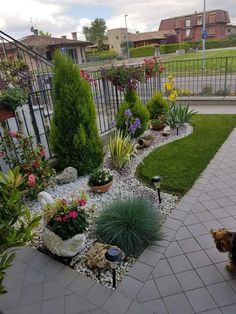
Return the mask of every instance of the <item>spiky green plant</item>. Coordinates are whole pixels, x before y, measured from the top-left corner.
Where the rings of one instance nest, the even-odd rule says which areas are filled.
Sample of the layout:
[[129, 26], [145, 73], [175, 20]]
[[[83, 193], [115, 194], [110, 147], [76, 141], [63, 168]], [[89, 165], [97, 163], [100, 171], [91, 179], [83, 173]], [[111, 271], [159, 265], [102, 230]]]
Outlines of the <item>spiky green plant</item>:
[[117, 199], [107, 206], [100, 214], [96, 221], [95, 232], [96, 237], [101, 242], [116, 245], [125, 252], [127, 256], [139, 256], [145, 248], [154, 241], [159, 240], [161, 236], [160, 229], [160, 216], [158, 211], [150, 201], [142, 197], [138, 198], [126, 199]]
[[103, 155], [103, 150], [101, 138], [99, 136], [96, 123], [96, 112], [94, 103], [92, 97], [92, 93], [87, 81], [80, 76], [80, 72], [78, 66], [73, 64], [72, 60], [58, 52], [55, 54], [54, 63], [53, 89], [54, 109], [53, 119], [51, 127], [50, 140], [54, 152], [55, 152], [60, 168], [64, 168], [70, 166], [77, 168], [80, 175], [87, 173], [96, 168], [101, 164]]
[[112, 165], [116, 168], [120, 169], [127, 165], [130, 161], [132, 156], [137, 157], [137, 145], [132, 139], [129, 135], [124, 135], [122, 131], [120, 130], [115, 130], [109, 141], [109, 148], [111, 156]]
[[177, 114], [178, 120], [180, 125], [183, 125], [185, 123], [189, 123], [194, 115], [198, 113], [197, 111], [191, 110], [189, 109], [189, 105], [183, 105], [179, 104], [177, 108]]

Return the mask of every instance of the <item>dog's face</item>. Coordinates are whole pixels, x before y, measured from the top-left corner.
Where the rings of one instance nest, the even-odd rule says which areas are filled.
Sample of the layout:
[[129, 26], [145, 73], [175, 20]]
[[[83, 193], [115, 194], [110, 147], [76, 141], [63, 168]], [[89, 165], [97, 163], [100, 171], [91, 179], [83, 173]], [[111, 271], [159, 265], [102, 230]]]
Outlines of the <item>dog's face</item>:
[[225, 229], [218, 229], [216, 230], [212, 229], [211, 232], [211, 234], [214, 239], [216, 246], [217, 249], [221, 252], [230, 252], [232, 248], [233, 238], [233, 233]]

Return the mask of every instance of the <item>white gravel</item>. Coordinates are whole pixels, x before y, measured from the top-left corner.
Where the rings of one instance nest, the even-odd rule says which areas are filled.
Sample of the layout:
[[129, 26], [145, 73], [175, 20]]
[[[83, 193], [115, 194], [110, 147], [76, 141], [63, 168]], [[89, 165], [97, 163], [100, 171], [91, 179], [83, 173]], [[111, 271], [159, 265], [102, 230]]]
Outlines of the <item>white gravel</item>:
[[[158, 208], [161, 215], [162, 222], [164, 222], [167, 216], [175, 207], [178, 201], [178, 197], [165, 193], [161, 193], [162, 202], [159, 205], [158, 196], [156, 191], [144, 185], [139, 181], [136, 178], [134, 174], [137, 166], [150, 152], [160, 146], [182, 138], [188, 135], [192, 132], [192, 127], [189, 125], [185, 125], [179, 129], [179, 134], [177, 137], [175, 129], [171, 130], [171, 135], [168, 137], [164, 137], [158, 132], [149, 130], [145, 132], [154, 135], [154, 141], [152, 145], [147, 148], [139, 149], [138, 152], [139, 159], [134, 158], [132, 159], [130, 165], [121, 171], [113, 170], [110, 164], [110, 159], [107, 153], [104, 162], [104, 166], [110, 169], [113, 175], [113, 184], [111, 188], [107, 193], [99, 194], [90, 192], [89, 188], [87, 184], [88, 180], [88, 176], [79, 177], [76, 181], [70, 183], [49, 188], [46, 191], [51, 194], [53, 198], [66, 198], [68, 199], [78, 197], [81, 191], [85, 191], [88, 195], [88, 206], [95, 204], [98, 212], [106, 205], [114, 199], [118, 197], [121, 198], [131, 197], [137, 195], [143, 195], [152, 200], [157, 208]], [[73, 258], [71, 265], [79, 272], [101, 283], [106, 286], [111, 287], [111, 272], [108, 270], [104, 270], [100, 272], [88, 269], [85, 264], [83, 258], [84, 253], [88, 250], [90, 246], [95, 240], [91, 238], [89, 231], [88, 234], [85, 249]], [[135, 258], [127, 258], [117, 269], [118, 282], [127, 273], [135, 262]], [[32, 212], [40, 212], [41, 210], [40, 205], [37, 200], [32, 202], [27, 202], [26, 205], [30, 208]], [[35, 243], [36, 246], [40, 245], [40, 238], [41, 226], [38, 230], [38, 236]]]

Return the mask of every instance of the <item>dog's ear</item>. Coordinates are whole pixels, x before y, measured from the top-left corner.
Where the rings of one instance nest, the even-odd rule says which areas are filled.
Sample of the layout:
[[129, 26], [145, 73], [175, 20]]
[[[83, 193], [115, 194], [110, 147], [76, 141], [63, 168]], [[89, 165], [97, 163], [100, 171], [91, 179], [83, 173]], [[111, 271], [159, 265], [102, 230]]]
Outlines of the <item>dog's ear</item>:
[[227, 231], [227, 238], [231, 238], [233, 234], [231, 231]]
[[211, 228], [210, 233], [214, 238], [215, 236], [217, 232], [217, 230], [216, 232], [213, 228], [212, 230]]

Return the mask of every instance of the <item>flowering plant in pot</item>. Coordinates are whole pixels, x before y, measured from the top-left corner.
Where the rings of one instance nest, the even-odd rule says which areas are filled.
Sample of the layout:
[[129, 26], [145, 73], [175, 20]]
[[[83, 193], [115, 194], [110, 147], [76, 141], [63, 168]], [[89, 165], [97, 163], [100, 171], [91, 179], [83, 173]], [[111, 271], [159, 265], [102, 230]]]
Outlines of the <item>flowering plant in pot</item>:
[[166, 125], [166, 115], [162, 114], [163, 115], [159, 115], [156, 119], [152, 119], [151, 122], [151, 128], [156, 131], [159, 131], [163, 129]]
[[80, 197], [72, 200], [60, 199], [55, 200], [52, 204], [47, 204], [44, 208], [44, 220], [45, 226], [42, 235], [42, 239], [43, 243], [48, 250], [55, 254], [59, 256], [73, 256], [79, 252], [84, 246], [85, 240], [86, 238], [84, 234], [88, 225], [88, 219], [89, 217], [88, 212], [86, 209], [87, 202], [85, 193], [81, 193]]
[[104, 193], [108, 191], [112, 185], [113, 180], [113, 176], [112, 175], [108, 170], [104, 169], [98, 169], [90, 174], [88, 184], [93, 192], [102, 193]]

